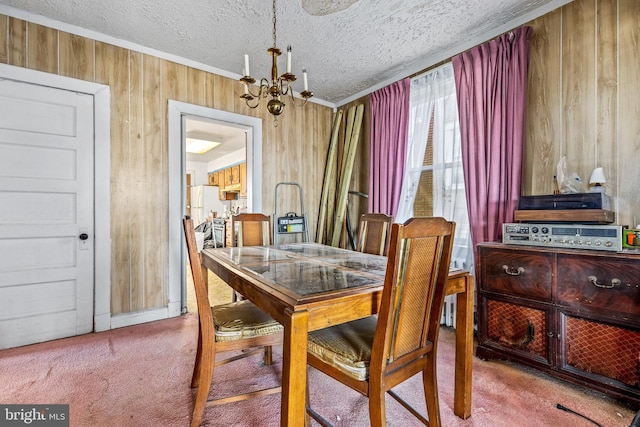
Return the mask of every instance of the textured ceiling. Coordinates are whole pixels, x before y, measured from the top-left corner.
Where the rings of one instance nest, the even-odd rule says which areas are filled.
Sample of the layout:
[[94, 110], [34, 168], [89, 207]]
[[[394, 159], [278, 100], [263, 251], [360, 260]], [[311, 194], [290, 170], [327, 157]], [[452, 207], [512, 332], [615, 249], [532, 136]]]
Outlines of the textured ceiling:
[[[356, 95], [416, 72], [509, 29], [570, 0], [280, 0], [277, 6], [277, 46], [284, 52], [288, 44], [292, 46], [292, 71], [299, 76], [293, 87], [297, 92], [302, 90], [301, 69], [307, 68], [309, 87], [318, 99], [338, 104]], [[266, 51], [272, 44], [272, 2], [264, 0], [0, 0], [1, 4], [166, 53], [222, 70], [232, 77], [239, 77], [243, 68], [243, 54], [249, 54], [252, 76], [257, 80], [270, 74], [270, 59]], [[279, 67], [279, 72], [284, 72], [284, 54]]]

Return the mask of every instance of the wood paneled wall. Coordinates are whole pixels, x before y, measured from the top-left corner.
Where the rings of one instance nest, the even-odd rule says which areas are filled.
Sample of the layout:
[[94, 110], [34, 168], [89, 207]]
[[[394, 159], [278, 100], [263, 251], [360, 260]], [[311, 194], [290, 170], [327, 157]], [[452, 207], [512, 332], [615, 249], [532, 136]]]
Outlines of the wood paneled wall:
[[[111, 306], [112, 314], [128, 313], [167, 306], [168, 228], [168, 171], [167, 104], [170, 99], [256, 117], [263, 118], [263, 175], [261, 185], [264, 213], [271, 215], [274, 211], [274, 189], [277, 182], [288, 181], [299, 182], [303, 187], [310, 228], [314, 233], [333, 113], [331, 108], [309, 102], [303, 109], [288, 104], [277, 128], [263, 106], [252, 111], [238, 97], [243, 88], [238, 81], [148, 55], [7, 16], [0, 15], [0, 62], [12, 65], [109, 85], [111, 89], [111, 199], [112, 283]], [[298, 198], [283, 191], [278, 212], [300, 211]]]
[[636, 226], [640, 221], [640, 170], [636, 166], [640, 152], [640, 80], [638, 70], [640, 63], [640, 3], [636, 0], [576, 0], [527, 24], [533, 27], [528, 89], [527, 138], [525, 165], [524, 194], [551, 194], [555, 188], [556, 166], [561, 157], [566, 156], [568, 163], [587, 183], [593, 168], [603, 166], [607, 178], [606, 193], [611, 196], [616, 214], [616, 223]]
[[[640, 18], [640, 0], [574, 0], [573, 2], [525, 24], [533, 27], [529, 66], [526, 145], [523, 190], [524, 195], [552, 194], [557, 185], [554, 179], [558, 162], [564, 154], [569, 165], [587, 183], [594, 167], [603, 167], [607, 178], [606, 193], [611, 196], [617, 224], [634, 226], [640, 223], [640, 168], [636, 166], [640, 159]], [[351, 190], [367, 191], [368, 170], [362, 169], [353, 178]], [[357, 163], [365, 164], [368, 160], [360, 158]], [[365, 97], [352, 103], [365, 102]], [[368, 107], [364, 118], [368, 123]]]

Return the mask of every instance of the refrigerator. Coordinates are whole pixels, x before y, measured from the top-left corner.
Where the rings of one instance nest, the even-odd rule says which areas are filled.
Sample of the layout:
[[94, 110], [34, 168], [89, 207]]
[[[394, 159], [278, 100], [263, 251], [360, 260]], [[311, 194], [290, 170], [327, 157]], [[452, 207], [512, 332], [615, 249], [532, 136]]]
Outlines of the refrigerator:
[[220, 217], [224, 209], [223, 202], [219, 200], [218, 186], [199, 185], [191, 187], [191, 215], [196, 226], [205, 221], [212, 211], [217, 212]]

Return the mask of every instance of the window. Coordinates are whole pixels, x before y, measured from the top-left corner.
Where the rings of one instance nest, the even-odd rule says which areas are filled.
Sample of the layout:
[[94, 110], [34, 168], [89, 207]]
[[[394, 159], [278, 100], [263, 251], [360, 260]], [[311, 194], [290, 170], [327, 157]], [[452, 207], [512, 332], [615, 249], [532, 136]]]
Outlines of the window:
[[[456, 233], [452, 257], [452, 267], [463, 268], [472, 271], [473, 258], [470, 231], [467, 208], [460, 147], [460, 140], [456, 114], [456, 122], [445, 123], [444, 138], [434, 138], [433, 129], [433, 114], [430, 123], [430, 129], [419, 181], [416, 192], [413, 209], [413, 216], [441, 216], [456, 222]], [[438, 154], [434, 160], [434, 149]]]
[[413, 216], [440, 216], [456, 222], [456, 232], [452, 257], [452, 267], [463, 268], [473, 272], [473, 254], [468, 217], [462, 161], [456, 93], [452, 65], [448, 64], [413, 79], [411, 85], [411, 114], [409, 122], [409, 143], [405, 176], [397, 220], [401, 222]]

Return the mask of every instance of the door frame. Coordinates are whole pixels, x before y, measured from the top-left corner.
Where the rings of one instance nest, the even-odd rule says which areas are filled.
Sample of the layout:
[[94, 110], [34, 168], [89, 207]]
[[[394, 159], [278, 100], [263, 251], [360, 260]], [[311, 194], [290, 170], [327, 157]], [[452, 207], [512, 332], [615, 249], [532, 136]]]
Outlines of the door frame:
[[262, 119], [230, 112], [182, 102], [169, 99], [168, 104], [168, 185], [169, 221], [168, 228], [169, 238], [168, 269], [169, 317], [177, 316], [186, 311], [186, 253], [181, 219], [185, 212], [186, 164], [186, 154], [185, 140], [182, 128], [182, 117], [186, 115], [206, 118], [246, 127], [247, 131], [246, 157], [248, 190], [247, 197], [247, 211], [252, 212], [260, 212], [262, 208]]
[[111, 312], [110, 308], [111, 290], [111, 247], [110, 224], [110, 92], [109, 86], [72, 78], [4, 64], [0, 64], [0, 78], [20, 82], [87, 94], [94, 97], [94, 156], [92, 160], [94, 164], [94, 199], [93, 203], [94, 217], [94, 287], [93, 328], [95, 332], [111, 329]]

